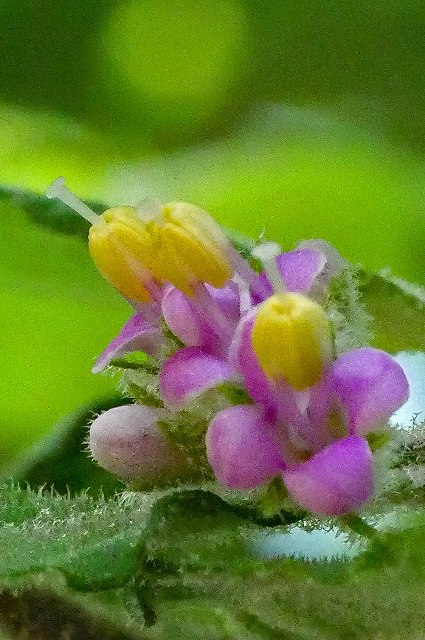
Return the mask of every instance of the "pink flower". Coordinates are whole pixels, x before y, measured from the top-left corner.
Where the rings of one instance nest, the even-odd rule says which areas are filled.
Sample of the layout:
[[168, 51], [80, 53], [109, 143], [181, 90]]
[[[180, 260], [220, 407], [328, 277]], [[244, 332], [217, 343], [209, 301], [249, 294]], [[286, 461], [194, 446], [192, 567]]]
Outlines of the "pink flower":
[[253, 318], [247, 318], [242, 323], [233, 349], [233, 359], [255, 404], [234, 406], [221, 411], [210, 424], [207, 436], [207, 452], [209, 461], [219, 482], [228, 487], [239, 489], [251, 489], [267, 482], [277, 475], [281, 476], [289, 493], [296, 503], [311, 512], [327, 515], [339, 515], [358, 509], [373, 493], [373, 467], [372, 454], [365, 437], [368, 432], [381, 428], [396, 409], [404, 403], [408, 396], [408, 382], [400, 366], [385, 352], [371, 348], [361, 348], [341, 355], [325, 372], [319, 383], [305, 392], [297, 392], [284, 382], [270, 383], [260, 367], [253, 351], [251, 340]]
[[[225, 381], [237, 380], [240, 376], [229, 358], [232, 343], [242, 314], [240, 294], [234, 282], [230, 282], [227, 286], [217, 290], [206, 285], [205, 295], [202, 305], [172, 287], [164, 297], [162, 304], [163, 315], [169, 327], [186, 346], [180, 349], [165, 362], [160, 372], [160, 390], [165, 406], [175, 410], [182, 408], [193, 398]], [[326, 263], [324, 255], [312, 248], [284, 253], [277, 257], [277, 264], [289, 290], [307, 293], [313, 285]], [[265, 274], [259, 274], [263, 288], [268, 291], [270, 285]], [[252, 296], [261, 301], [261, 295], [257, 293]]]
[[[160, 325], [161, 314], [171, 330], [185, 345], [199, 347], [205, 352], [226, 358], [236, 325], [240, 318], [240, 302], [238, 288], [234, 282], [230, 282], [220, 290], [208, 285], [198, 291], [198, 296], [189, 297], [173, 286], [167, 284], [158, 291], [159, 299], [152, 303], [138, 304], [137, 311], [124, 325], [119, 333], [99, 356], [92, 370], [94, 374], [101, 372], [117, 357], [137, 351], [142, 351], [152, 356], [157, 356], [166, 340]], [[278, 265], [290, 291], [308, 292], [320, 274], [324, 272], [326, 256], [318, 250], [307, 248], [284, 253], [277, 257]], [[254, 277], [259, 281], [258, 292], [252, 296], [257, 302], [262, 300], [271, 287], [264, 273]]]

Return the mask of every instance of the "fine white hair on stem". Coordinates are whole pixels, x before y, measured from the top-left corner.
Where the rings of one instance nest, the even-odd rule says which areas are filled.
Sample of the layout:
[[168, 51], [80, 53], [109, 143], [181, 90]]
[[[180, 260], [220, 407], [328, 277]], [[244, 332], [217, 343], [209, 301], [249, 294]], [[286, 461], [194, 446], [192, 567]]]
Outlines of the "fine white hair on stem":
[[252, 251], [252, 255], [256, 257], [262, 264], [275, 293], [282, 293], [286, 292], [286, 287], [275, 258], [281, 253], [281, 247], [276, 243], [272, 242], [268, 242], [256, 246]]
[[46, 191], [46, 196], [50, 199], [54, 198], [58, 199], [71, 208], [85, 219], [92, 224], [97, 224], [103, 219], [99, 216], [75, 195], [66, 185], [64, 177], [59, 177], [53, 181]]

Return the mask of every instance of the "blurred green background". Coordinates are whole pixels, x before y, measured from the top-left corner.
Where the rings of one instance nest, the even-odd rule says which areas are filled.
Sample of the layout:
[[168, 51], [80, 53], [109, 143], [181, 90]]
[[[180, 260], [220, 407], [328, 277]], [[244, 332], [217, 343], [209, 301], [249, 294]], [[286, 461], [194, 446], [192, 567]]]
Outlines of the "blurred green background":
[[[413, 0], [327, 0], [127, 0], [0, 0], [0, 183], [28, 188], [41, 193], [56, 176], [64, 174], [70, 187], [81, 196], [114, 205], [135, 203], [146, 195], [193, 201], [208, 209], [220, 222], [256, 237], [262, 231], [288, 249], [305, 237], [324, 237], [335, 244], [344, 256], [373, 270], [388, 266], [397, 274], [425, 285], [425, 256], [422, 250], [425, 227], [425, 4]], [[90, 374], [91, 363], [129, 315], [128, 307], [97, 274], [81, 241], [37, 227], [22, 210], [0, 201], [2, 217], [0, 284], [3, 327], [0, 468], [47, 432], [63, 414], [112, 391], [115, 380]]]

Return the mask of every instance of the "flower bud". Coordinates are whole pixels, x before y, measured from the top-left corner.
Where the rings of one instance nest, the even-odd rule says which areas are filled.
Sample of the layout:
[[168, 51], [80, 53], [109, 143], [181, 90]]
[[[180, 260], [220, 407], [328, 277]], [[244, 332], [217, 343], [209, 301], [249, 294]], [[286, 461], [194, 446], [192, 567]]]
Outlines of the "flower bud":
[[183, 455], [169, 443], [158, 425], [158, 421], [166, 418], [165, 410], [134, 404], [112, 408], [99, 415], [90, 425], [89, 448], [93, 457], [100, 466], [115, 474], [124, 480], [135, 480], [147, 482], [154, 482], [165, 477], [176, 477], [185, 470], [186, 461]]
[[332, 360], [333, 348], [330, 324], [327, 315], [321, 306], [305, 296], [297, 293], [285, 293], [272, 295], [260, 307], [253, 326], [252, 338], [253, 348], [262, 368], [268, 377], [275, 379], [282, 378], [295, 389], [301, 391], [316, 384], [320, 379], [325, 365]]

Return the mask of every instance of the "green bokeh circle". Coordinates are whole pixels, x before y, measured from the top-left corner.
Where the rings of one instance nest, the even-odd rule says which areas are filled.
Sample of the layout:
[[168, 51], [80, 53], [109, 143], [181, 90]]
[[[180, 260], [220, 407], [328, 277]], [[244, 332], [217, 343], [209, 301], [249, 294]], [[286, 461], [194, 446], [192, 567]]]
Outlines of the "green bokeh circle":
[[102, 36], [102, 46], [107, 64], [114, 68], [129, 87], [143, 99], [161, 103], [169, 103], [176, 108], [196, 105], [207, 111], [222, 101], [223, 96], [238, 77], [246, 58], [247, 24], [243, 8], [237, 0], [228, 0], [221, 2], [214, 0], [128, 0], [119, 5], [111, 15]]

